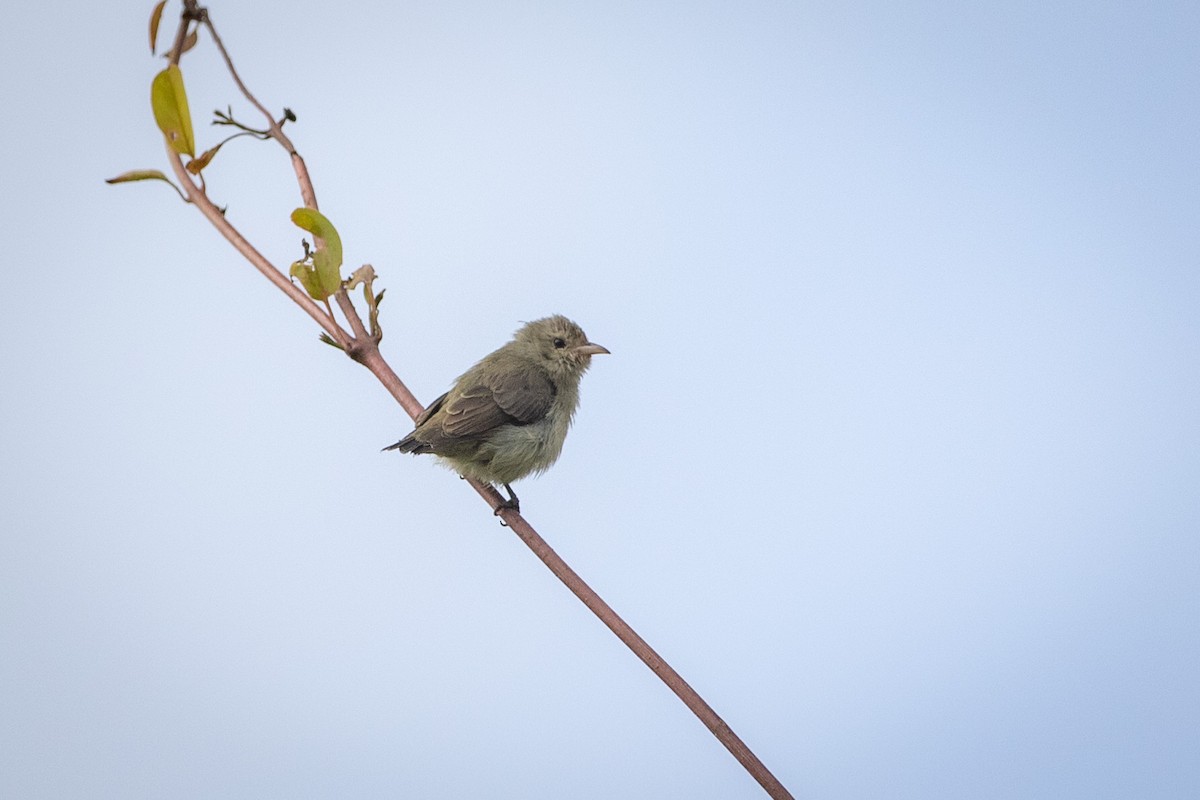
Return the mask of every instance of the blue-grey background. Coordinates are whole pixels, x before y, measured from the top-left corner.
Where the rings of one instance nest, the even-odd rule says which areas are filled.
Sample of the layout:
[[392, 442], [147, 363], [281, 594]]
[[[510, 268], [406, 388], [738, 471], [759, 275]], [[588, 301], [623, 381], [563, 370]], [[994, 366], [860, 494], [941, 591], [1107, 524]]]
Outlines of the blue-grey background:
[[[212, 13], [245, 78], [271, 108], [291, 107], [323, 209], [341, 229], [349, 264], [374, 263], [386, 288], [384, 354], [426, 402], [524, 320], [565, 312], [611, 350], [585, 378], [583, 407], [558, 467], [518, 486], [529, 520], [702, 693], [795, 794], [804, 798], [1184, 798], [1200, 794], [1200, 322], [1200, 6], [1194, 3], [473, 3], [212, 3]], [[316, 341], [317, 329], [161, 183], [108, 187], [102, 179], [133, 168], [167, 168], [149, 109], [147, 3], [16, 5], [0, 27], [5, 304], [0, 399], [0, 796], [18, 798], [626, 798], [759, 798], [760, 790], [709, 734], [494, 518], [468, 487], [429, 461], [378, 452], [408, 430], [407, 420], [367, 373]], [[284, 266], [299, 254], [295, 185], [282, 150], [243, 140], [226, 147], [209, 173], [210, 193], [263, 252]], [[208, 111], [227, 105], [254, 123], [206, 40], [183, 62], [201, 144], [216, 142]]]

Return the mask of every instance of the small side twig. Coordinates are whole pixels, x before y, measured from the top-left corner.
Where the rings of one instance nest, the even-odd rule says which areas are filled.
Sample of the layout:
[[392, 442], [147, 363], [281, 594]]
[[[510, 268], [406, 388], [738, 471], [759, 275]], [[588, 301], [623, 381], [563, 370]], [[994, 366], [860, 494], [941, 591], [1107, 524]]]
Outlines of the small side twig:
[[[281, 125], [266, 108], [249, 90], [245, 85], [233, 64], [231, 59], [206, 10], [201, 9], [201, 20], [209, 32], [225, 63], [233, 80], [245, 98], [262, 113], [268, 121], [268, 128], [272, 138], [276, 139], [287, 152], [291, 158], [304, 205], [314, 209], [318, 208], [315, 192], [304, 160], [297, 151], [290, 139], [284, 132]], [[187, 0], [193, 7], [198, 5], [196, 0]]]

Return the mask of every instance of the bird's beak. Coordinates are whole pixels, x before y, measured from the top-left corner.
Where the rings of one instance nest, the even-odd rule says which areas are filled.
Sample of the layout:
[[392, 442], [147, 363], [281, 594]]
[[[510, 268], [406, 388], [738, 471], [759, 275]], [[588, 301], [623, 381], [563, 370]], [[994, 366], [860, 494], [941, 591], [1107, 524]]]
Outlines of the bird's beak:
[[600, 345], [591, 342], [573, 348], [573, 352], [578, 355], [583, 355], [612, 354], [606, 348]]

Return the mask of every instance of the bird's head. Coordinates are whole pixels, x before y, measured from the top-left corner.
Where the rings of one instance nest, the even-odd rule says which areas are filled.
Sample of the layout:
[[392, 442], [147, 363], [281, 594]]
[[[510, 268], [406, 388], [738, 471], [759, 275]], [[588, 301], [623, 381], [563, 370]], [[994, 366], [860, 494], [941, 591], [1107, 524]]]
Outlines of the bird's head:
[[610, 353], [605, 347], [590, 342], [584, 332], [576, 323], [561, 315], [555, 315], [527, 323], [517, 331], [514, 337], [514, 343], [522, 354], [532, 358], [546, 368], [552, 375], [578, 378], [590, 365], [592, 355]]

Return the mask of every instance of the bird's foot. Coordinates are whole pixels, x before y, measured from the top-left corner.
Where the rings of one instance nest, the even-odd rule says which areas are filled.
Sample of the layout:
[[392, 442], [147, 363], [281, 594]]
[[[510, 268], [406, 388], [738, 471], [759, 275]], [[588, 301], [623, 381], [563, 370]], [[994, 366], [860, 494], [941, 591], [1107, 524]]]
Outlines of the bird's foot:
[[[509, 495], [507, 499], [502, 500], [496, 507], [494, 511], [494, 515], [499, 516], [502, 511], [507, 510], [512, 510], [520, 514], [520, 507], [519, 500], [510, 485], [506, 483], [503, 486]], [[502, 519], [501, 524], [507, 525]]]

